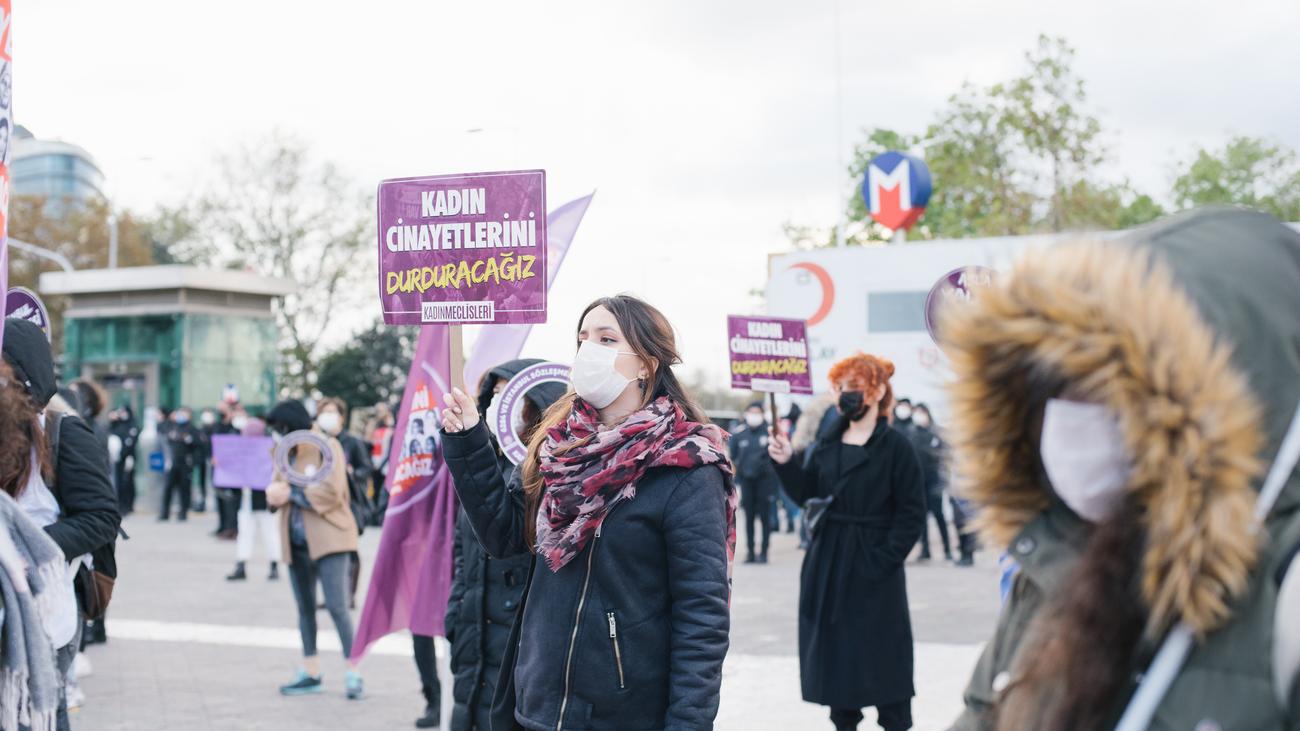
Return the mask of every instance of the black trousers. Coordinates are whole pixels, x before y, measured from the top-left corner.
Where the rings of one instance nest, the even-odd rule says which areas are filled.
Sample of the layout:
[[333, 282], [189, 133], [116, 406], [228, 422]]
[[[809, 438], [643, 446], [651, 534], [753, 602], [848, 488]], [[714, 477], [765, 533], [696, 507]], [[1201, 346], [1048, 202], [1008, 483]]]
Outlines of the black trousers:
[[207, 506], [207, 490], [209, 467], [208, 463], [205, 459], [201, 459], [198, 470], [199, 480], [199, 493], [197, 501], [194, 504], [194, 509], [200, 511], [206, 510]]
[[115, 463], [115, 482], [118, 495], [119, 509], [123, 515], [133, 512], [136, 494], [134, 468], [130, 470], [126, 469], [125, 458]]
[[241, 490], [236, 488], [218, 488], [214, 486], [218, 515], [218, 532], [238, 530], [238, 513], [240, 502], [242, 497]]
[[742, 494], [742, 505], [745, 515], [746, 539], [749, 554], [755, 554], [755, 522], [759, 523], [761, 534], [761, 553], [765, 554], [769, 551], [770, 537], [773, 527], [774, 495], [769, 487], [760, 483], [754, 486], [742, 485], [740, 489]]
[[[951, 556], [951, 546], [948, 531], [948, 525], [943, 511], [942, 492], [928, 494], [926, 498], [927, 510], [937, 524], [943, 549], [945, 556]], [[921, 534], [920, 541], [923, 555], [930, 555], [930, 543], [928, 520]]]
[[436, 669], [436, 658], [434, 637], [412, 634], [413, 640], [414, 658], [420, 678], [423, 694], [428, 705], [434, 709], [436, 713], [440, 713], [441, 703], [441, 688]]
[[[876, 707], [880, 727], [886, 731], [906, 731], [912, 728], [911, 699], [895, 703]], [[830, 712], [830, 718], [838, 731], [856, 729], [864, 717], [860, 709], [850, 709], [832, 708]]]
[[955, 529], [958, 535], [960, 553], [962, 557], [972, 557], [977, 547], [977, 541], [975, 533], [967, 528], [973, 517], [969, 514], [967, 505], [961, 501], [950, 497], [950, 501], [953, 511]]
[[171, 504], [174, 498], [178, 504], [178, 518], [182, 520], [186, 519], [190, 506], [192, 483], [192, 468], [173, 468], [168, 474], [163, 496], [160, 515], [163, 518], [169, 518], [171, 513]]

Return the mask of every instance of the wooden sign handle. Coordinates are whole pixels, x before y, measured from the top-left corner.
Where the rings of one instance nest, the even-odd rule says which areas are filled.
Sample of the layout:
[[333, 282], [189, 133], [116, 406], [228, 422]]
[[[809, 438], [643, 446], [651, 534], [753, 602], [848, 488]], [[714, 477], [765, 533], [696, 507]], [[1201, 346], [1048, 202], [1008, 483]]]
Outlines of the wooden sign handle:
[[771, 425], [774, 430], [779, 430], [780, 426], [775, 395], [775, 393], [769, 392], [769, 406], [771, 414]]
[[469, 390], [471, 386], [464, 382], [465, 374], [465, 361], [462, 325], [457, 324], [449, 325], [450, 349], [450, 378], [452, 387], [458, 385], [468, 393], [474, 393]]

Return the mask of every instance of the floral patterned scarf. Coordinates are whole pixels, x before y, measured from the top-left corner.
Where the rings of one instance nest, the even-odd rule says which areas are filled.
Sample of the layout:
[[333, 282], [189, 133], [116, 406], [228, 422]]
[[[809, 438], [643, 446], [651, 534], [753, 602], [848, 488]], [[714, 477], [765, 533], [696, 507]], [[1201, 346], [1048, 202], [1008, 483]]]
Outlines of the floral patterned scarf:
[[635, 498], [636, 484], [648, 469], [655, 467], [690, 468], [713, 464], [723, 471], [727, 492], [727, 531], [729, 574], [735, 551], [737, 491], [733, 481], [733, 469], [725, 447], [726, 433], [715, 425], [690, 422], [679, 406], [662, 396], [612, 429], [602, 430], [595, 407], [577, 398], [568, 420], [549, 431], [540, 450], [540, 471], [544, 484], [536, 525], [538, 553], [554, 573], [582, 552], [614, 505]]

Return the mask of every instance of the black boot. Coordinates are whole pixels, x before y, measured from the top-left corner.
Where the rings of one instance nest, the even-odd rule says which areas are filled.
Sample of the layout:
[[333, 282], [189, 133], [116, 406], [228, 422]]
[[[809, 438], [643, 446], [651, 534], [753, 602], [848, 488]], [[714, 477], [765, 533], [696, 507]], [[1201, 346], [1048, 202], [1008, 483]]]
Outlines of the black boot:
[[426, 688], [423, 693], [426, 700], [426, 707], [422, 716], [416, 720], [415, 725], [418, 728], [438, 728], [440, 725], [440, 699], [435, 697], [436, 695], [431, 688]]
[[744, 561], [745, 564], [752, 564], [757, 562], [755, 554], [753, 550], [749, 550], [746, 557]]
[[768, 553], [765, 549], [758, 557], [758, 564], [768, 564]]
[[227, 581], [241, 581], [246, 580], [247, 577], [245, 569], [245, 562], [239, 560], [233, 572], [225, 577]]
[[269, 573], [267, 579], [269, 581], [275, 581], [279, 579], [278, 564], [276, 561], [271, 561], [270, 566]]

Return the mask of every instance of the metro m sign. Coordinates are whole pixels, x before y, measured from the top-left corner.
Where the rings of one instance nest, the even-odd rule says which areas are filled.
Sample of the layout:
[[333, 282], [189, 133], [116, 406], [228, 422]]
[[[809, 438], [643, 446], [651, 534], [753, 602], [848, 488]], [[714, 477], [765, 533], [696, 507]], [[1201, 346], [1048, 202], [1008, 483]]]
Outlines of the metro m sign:
[[862, 195], [873, 219], [890, 230], [905, 230], [913, 226], [923, 213], [931, 193], [931, 178], [927, 167], [921, 159], [911, 155], [895, 151], [888, 151], [874, 158], [869, 164], [863, 183]]

